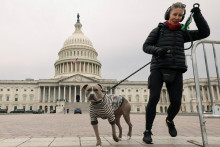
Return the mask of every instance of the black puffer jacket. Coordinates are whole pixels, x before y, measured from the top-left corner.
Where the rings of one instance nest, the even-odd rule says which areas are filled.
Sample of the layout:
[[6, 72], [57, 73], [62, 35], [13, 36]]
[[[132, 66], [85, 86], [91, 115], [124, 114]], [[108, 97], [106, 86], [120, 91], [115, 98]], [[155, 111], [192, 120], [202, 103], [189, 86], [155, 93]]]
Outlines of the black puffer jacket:
[[[156, 57], [153, 55], [152, 60], [154, 61], [151, 64], [150, 70], [157, 68], [166, 68], [171, 69], [178, 70], [184, 73], [185, 72], [187, 71], [187, 67], [185, 63], [185, 55], [184, 50], [179, 50], [184, 48], [184, 44], [185, 42], [189, 42], [191, 41], [189, 37], [186, 33], [186, 32], [180, 29], [178, 30], [169, 30], [168, 26], [164, 23], [160, 23], [155, 29], [153, 29], [147, 38], [143, 46], [143, 50], [144, 52], [149, 54], [155, 54], [156, 51], [160, 48], [165, 48], [171, 51], [169, 54], [166, 54], [162, 57], [158, 58], [157, 60], [153, 60]], [[194, 19], [198, 30], [190, 30], [188, 31], [193, 41], [202, 39], [208, 37], [210, 34], [210, 30], [208, 25], [201, 13], [197, 14], [194, 14]]]

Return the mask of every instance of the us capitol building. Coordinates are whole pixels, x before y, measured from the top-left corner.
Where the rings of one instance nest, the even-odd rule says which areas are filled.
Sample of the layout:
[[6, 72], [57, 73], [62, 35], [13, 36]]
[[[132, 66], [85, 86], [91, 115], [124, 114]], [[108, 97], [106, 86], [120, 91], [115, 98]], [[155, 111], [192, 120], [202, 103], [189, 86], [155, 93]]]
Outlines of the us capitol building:
[[[100, 83], [104, 85], [110, 94], [115, 94], [124, 96], [130, 103], [132, 108], [130, 112], [137, 113], [144, 113], [149, 99], [149, 89], [147, 89], [148, 85], [147, 81], [126, 81], [121, 84], [114, 90], [109, 89], [120, 81], [109, 79], [102, 79], [101, 74], [101, 63], [97, 58], [98, 54], [94, 48], [89, 38], [85, 36], [81, 30], [82, 26], [79, 19], [79, 14], [75, 27], [75, 32], [65, 40], [62, 48], [58, 53], [58, 60], [54, 62], [55, 76], [51, 79], [42, 79], [36, 80], [32, 79], [20, 80], [0, 80], [0, 109], [8, 109], [8, 113], [13, 110], [18, 109], [32, 110], [43, 109], [46, 113], [50, 113], [50, 110], [56, 110], [56, 113], [63, 112], [64, 108], [69, 110], [71, 114], [75, 108], [80, 108], [84, 111], [88, 111], [88, 107], [89, 103], [85, 96], [85, 91], [81, 88], [86, 84], [91, 84]], [[184, 79], [182, 103], [180, 112], [197, 112], [198, 108], [196, 98], [194, 79]], [[207, 79], [200, 79], [200, 88], [202, 96], [203, 106], [204, 111], [211, 110], [211, 103], [210, 99]], [[160, 100], [157, 106], [157, 112], [164, 113], [167, 111], [169, 104], [169, 96], [165, 86], [163, 86]], [[217, 78], [211, 78], [211, 88], [213, 95], [213, 103], [220, 103], [220, 99]]]

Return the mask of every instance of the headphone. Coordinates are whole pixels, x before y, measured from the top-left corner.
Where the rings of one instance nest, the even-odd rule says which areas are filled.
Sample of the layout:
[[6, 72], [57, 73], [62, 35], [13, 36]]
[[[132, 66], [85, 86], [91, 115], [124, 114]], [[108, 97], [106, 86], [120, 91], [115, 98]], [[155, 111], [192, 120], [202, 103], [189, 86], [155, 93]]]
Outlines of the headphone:
[[[169, 20], [171, 8], [171, 5], [166, 11], [164, 16], [165, 20]], [[186, 12], [186, 10], [184, 8], [184, 13], [180, 22], [184, 19]]]

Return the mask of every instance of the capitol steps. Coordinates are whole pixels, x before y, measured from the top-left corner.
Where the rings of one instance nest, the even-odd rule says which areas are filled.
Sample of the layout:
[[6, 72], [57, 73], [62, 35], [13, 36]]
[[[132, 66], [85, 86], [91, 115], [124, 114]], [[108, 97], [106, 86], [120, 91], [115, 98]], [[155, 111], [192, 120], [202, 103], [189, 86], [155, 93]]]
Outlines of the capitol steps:
[[76, 108], [80, 108], [82, 111], [82, 113], [88, 113], [89, 111], [89, 101], [88, 103], [86, 102], [72, 102], [70, 103], [66, 102], [65, 104], [65, 108], [66, 110], [69, 109], [69, 113], [74, 113], [74, 111]]

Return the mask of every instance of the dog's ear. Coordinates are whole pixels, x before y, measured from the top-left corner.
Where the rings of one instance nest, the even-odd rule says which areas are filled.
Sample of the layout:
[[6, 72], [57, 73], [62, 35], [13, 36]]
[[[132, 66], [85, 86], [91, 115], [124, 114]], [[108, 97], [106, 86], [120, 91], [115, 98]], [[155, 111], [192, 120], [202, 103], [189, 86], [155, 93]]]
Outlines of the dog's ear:
[[85, 90], [87, 88], [88, 84], [85, 85], [81, 88]]
[[103, 85], [99, 84], [97, 84], [100, 88], [101, 86], [101, 90], [104, 91], [105, 87]]

